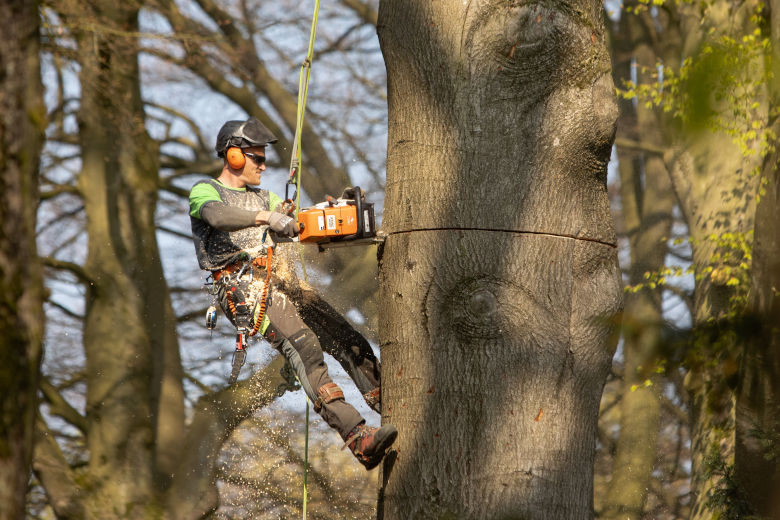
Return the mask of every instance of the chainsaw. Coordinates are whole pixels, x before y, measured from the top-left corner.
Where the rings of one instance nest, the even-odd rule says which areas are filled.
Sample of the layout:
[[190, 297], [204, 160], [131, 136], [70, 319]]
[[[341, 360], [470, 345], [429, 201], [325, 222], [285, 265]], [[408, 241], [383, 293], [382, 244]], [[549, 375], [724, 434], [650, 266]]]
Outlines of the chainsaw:
[[377, 237], [374, 203], [366, 203], [363, 191], [356, 185], [354, 188], [346, 188], [340, 198], [335, 199], [329, 195], [325, 202], [319, 203], [312, 207], [301, 209], [298, 213], [299, 236], [293, 240], [301, 243], [317, 245], [320, 252], [330, 248], [375, 244], [380, 241]]

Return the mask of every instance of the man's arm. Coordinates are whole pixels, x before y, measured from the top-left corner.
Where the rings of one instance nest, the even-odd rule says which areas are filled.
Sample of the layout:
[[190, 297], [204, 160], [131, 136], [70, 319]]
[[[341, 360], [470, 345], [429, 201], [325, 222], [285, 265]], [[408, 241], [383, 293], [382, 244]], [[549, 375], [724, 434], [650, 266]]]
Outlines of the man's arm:
[[221, 202], [211, 201], [203, 205], [200, 210], [200, 217], [211, 226], [222, 231], [232, 232], [266, 223], [258, 221], [258, 215], [265, 212], [260, 212], [228, 206]]
[[283, 214], [267, 211], [260, 211], [248, 210], [227, 206], [220, 202], [213, 201], [204, 204], [200, 211], [201, 218], [211, 226], [217, 229], [230, 232], [261, 225], [269, 225], [272, 231], [286, 237], [298, 236], [297, 227], [293, 219]]

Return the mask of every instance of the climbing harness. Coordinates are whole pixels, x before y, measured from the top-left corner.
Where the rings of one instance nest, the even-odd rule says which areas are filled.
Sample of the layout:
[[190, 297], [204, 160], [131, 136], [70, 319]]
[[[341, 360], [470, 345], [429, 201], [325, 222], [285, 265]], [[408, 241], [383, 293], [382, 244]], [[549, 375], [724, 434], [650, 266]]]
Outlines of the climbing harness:
[[[226, 293], [225, 298], [237, 330], [235, 350], [231, 361], [232, 369], [228, 384], [234, 384], [237, 380], [241, 369], [246, 361], [246, 352], [249, 338], [256, 335], [260, 330], [266, 314], [267, 299], [271, 281], [271, 276], [274, 246], [267, 246], [266, 251], [266, 256], [260, 256], [253, 259], [245, 259], [235, 262], [212, 274], [214, 282], [212, 292], [214, 300], [207, 313], [207, 327], [212, 330], [216, 325], [216, 299], [219, 292], [219, 287], [223, 287]], [[254, 305], [247, 301], [247, 294], [254, 279], [254, 268], [265, 269], [266, 274], [263, 288], [259, 298], [255, 298]], [[248, 282], [242, 279], [248, 276]], [[262, 236], [264, 243], [266, 235]]]

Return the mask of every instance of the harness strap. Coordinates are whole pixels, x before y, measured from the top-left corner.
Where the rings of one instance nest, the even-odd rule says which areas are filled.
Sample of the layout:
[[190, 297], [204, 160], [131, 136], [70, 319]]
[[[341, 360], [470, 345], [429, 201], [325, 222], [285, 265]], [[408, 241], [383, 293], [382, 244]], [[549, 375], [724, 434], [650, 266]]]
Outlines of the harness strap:
[[265, 285], [261, 296], [259, 312], [253, 328], [249, 335], [250, 337], [256, 335], [259, 331], [266, 312], [266, 305], [268, 292], [271, 280], [271, 269], [273, 257], [273, 247], [269, 247], [267, 250], [267, 255], [265, 259], [266, 277]]

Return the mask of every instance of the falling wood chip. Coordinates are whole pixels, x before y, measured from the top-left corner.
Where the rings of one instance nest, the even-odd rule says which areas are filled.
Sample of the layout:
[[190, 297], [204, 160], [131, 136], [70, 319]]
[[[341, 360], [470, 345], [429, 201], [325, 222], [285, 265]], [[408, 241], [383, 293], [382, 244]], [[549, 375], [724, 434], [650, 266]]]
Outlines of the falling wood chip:
[[543, 409], [540, 408], [539, 412], [535, 419], [535, 422], [539, 422], [543, 414]]

